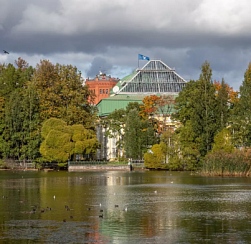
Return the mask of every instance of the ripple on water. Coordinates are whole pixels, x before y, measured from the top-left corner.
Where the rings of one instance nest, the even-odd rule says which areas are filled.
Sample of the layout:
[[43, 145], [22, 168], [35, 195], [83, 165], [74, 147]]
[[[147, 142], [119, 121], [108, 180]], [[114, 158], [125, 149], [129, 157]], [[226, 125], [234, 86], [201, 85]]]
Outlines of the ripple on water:
[[37, 241], [46, 242], [53, 243], [51, 242], [60, 243], [90, 243], [95, 242], [95, 235], [97, 232], [92, 227], [94, 223], [80, 222], [62, 222], [46, 220], [14, 220], [6, 222], [1, 226], [4, 226], [6, 230], [2, 232], [0, 239], [23, 240], [30, 240]]

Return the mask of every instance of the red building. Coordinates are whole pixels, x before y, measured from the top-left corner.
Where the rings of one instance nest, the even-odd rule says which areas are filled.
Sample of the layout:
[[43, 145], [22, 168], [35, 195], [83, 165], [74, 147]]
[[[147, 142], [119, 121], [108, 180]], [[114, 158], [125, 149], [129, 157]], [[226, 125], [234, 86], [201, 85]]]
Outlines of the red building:
[[90, 90], [96, 95], [94, 103], [95, 105], [98, 104], [99, 101], [105, 98], [109, 97], [109, 93], [110, 89], [114, 87], [117, 84], [119, 80], [118, 78], [111, 77], [110, 75], [108, 76], [105, 74], [101, 72], [99, 73], [101, 74], [97, 75], [94, 79], [86, 79], [85, 85], [88, 85]]

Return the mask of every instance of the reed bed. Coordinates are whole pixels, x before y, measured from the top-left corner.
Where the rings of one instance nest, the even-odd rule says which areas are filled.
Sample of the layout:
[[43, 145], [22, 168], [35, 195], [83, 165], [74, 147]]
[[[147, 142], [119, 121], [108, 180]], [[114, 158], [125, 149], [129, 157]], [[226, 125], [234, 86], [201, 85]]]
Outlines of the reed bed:
[[207, 176], [249, 176], [250, 174], [251, 162], [251, 150], [249, 149], [241, 150], [235, 149], [233, 153], [229, 153], [222, 151], [218, 151], [207, 155], [201, 169], [201, 174]]

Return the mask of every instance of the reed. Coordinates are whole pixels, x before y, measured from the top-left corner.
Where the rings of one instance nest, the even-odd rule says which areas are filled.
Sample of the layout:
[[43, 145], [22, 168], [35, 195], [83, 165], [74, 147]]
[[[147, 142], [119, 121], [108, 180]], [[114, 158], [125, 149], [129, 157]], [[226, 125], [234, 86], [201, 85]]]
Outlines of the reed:
[[201, 169], [201, 174], [207, 176], [249, 176], [250, 172], [251, 164], [251, 149], [245, 149], [241, 150], [235, 149], [232, 153], [228, 153], [223, 151], [219, 151], [211, 153], [207, 155]]

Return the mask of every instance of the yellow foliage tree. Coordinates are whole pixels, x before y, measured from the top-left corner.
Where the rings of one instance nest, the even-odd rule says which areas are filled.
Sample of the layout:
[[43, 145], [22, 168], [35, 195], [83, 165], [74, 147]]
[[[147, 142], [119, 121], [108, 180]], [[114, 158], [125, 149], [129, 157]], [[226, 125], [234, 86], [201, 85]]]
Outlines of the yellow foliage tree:
[[74, 153], [77, 154], [95, 154], [98, 147], [99, 147], [99, 143], [94, 132], [90, 130], [85, 129], [83, 125], [78, 125], [68, 126], [67, 123], [62, 120], [54, 118], [45, 121], [43, 125], [41, 135], [44, 140], [41, 145], [40, 151], [45, 161], [52, 162], [64, 163], [68, 161]]

